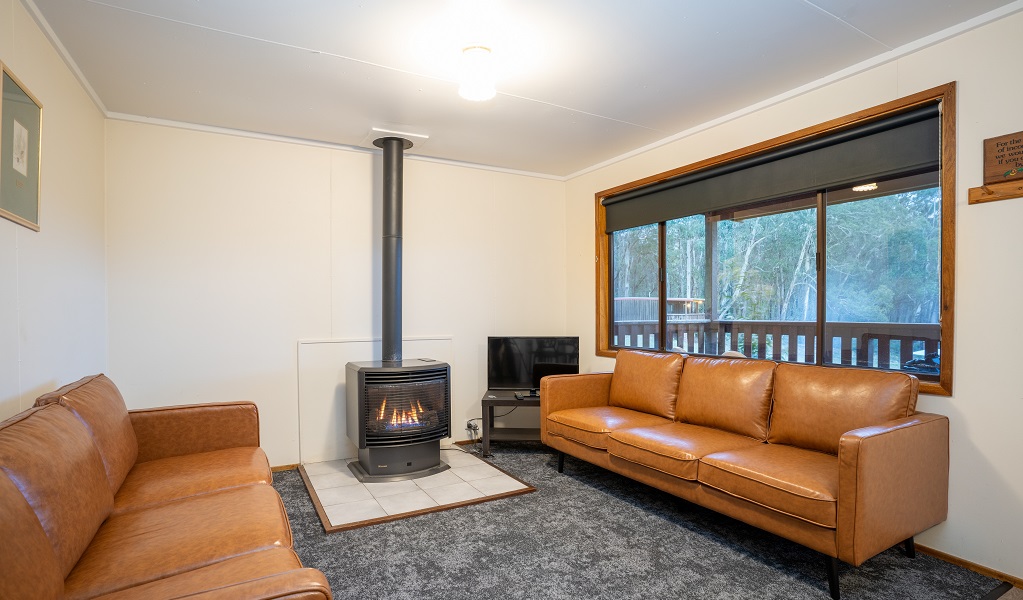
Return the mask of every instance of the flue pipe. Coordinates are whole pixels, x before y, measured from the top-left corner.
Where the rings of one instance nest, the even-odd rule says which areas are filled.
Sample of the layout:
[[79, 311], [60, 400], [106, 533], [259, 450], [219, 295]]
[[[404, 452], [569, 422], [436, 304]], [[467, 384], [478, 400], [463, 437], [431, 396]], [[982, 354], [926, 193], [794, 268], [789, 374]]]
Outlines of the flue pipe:
[[382, 262], [382, 362], [400, 362], [402, 358], [402, 273], [403, 151], [412, 147], [412, 141], [399, 137], [382, 137], [372, 143], [383, 150], [383, 229]]

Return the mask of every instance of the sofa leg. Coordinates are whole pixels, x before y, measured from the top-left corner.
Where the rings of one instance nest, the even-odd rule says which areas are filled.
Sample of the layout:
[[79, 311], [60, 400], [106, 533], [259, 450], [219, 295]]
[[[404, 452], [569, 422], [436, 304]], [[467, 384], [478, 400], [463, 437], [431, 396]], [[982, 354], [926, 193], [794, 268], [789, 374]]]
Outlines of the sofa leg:
[[916, 557], [915, 544], [914, 538], [910, 537], [903, 542], [904, 548], [904, 553], [907, 557], [912, 559]]
[[565, 453], [561, 451], [559, 451], [558, 458], [558, 467], [557, 469], [559, 473], [563, 473]]
[[831, 598], [834, 600], [839, 600], [840, 596], [838, 570], [838, 559], [834, 557], [825, 556], [826, 562], [826, 567], [829, 584]]

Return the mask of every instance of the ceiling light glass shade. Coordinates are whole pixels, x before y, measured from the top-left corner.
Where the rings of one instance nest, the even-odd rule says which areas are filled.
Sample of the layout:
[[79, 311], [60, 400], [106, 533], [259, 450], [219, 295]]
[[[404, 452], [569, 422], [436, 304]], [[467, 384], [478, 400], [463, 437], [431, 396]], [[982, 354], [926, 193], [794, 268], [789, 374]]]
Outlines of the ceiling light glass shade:
[[852, 190], [856, 192], [864, 192], [876, 190], [878, 187], [878, 183], [870, 183], [868, 184], [853, 186]]
[[471, 101], [485, 101], [493, 98], [496, 94], [494, 80], [491, 50], [483, 46], [471, 46], [463, 49], [461, 78], [459, 90], [459, 96]]

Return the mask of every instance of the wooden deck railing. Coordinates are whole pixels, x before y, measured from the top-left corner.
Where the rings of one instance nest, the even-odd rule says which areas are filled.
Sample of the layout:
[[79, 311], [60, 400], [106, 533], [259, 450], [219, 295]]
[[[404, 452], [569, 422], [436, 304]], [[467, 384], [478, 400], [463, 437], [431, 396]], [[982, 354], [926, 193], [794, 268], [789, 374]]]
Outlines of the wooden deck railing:
[[[778, 321], [701, 321], [668, 321], [667, 326], [667, 348], [674, 351], [705, 354], [718, 354], [731, 350], [738, 351], [748, 357], [813, 364], [817, 362], [816, 349], [816, 324], [812, 322]], [[932, 324], [831, 322], [825, 327], [824, 363], [852, 365], [888, 369], [899, 369], [909, 360], [939, 351], [940, 325]], [[660, 348], [656, 320], [614, 321], [611, 342], [618, 347], [647, 348]]]
[[[659, 299], [648, 297], [615, 297], [614, 302], [614, 314], [619, 321], [642, 322], [647, 321], [655, 323], [659, 320]], [[667, 298], [667, 321], [672, 322], [707, 320], [707, 316], [704, 310], [704, 300], [699, 298]]]

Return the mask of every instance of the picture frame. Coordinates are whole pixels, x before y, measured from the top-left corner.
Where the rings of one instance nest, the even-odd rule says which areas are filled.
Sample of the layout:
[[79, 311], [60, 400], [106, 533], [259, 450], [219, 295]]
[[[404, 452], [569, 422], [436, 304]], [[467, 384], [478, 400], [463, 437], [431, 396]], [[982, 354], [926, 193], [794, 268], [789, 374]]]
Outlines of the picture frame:
[[42, 106], [39, 101], [4, 64], [0, 64], [0, 131], [0, 216], [34, 231], [39, 231]]

